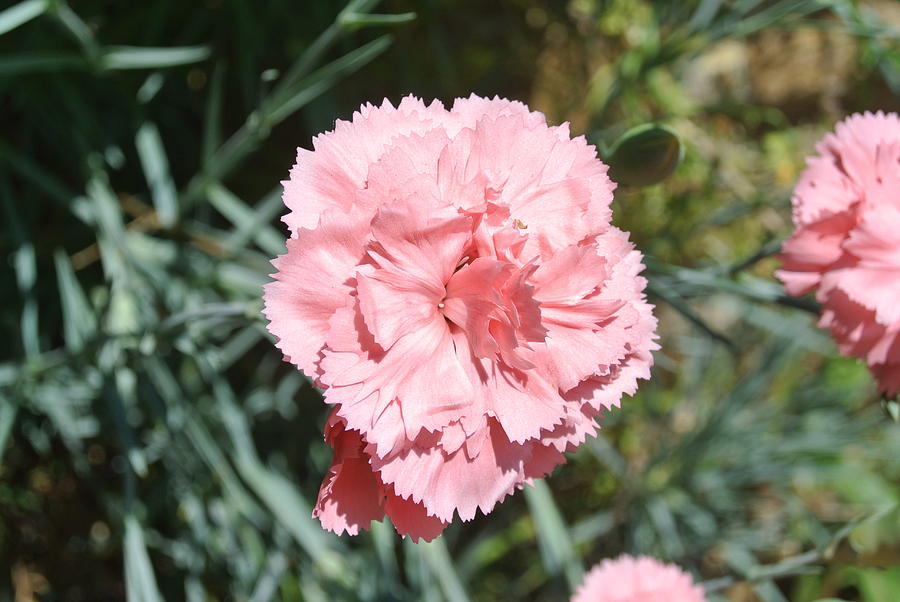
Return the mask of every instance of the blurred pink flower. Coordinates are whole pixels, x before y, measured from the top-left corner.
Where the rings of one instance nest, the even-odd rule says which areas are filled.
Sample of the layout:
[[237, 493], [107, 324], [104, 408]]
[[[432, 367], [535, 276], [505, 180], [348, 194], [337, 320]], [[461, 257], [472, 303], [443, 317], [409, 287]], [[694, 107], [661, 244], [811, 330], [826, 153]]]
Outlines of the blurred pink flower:
[[350, 122], [338, 121], [334, 131], [314, 138], [314, 152], [301, 149], [284, 191], [290, 235], [287, 254], [273, 260], [275, 281], [265, 286], [265, 313], [280, 350], [322, 388], [333, 409], [325, 434], [335, 453], [330, 475], [323, 483], [314, 513], [329, 530], [354, 534], [387, 514], [400, 533], [431, 540], [458, 514], [463, 521], [491, 511], [496, 503], [531, 479], [546, 475], [598, 427], [594, 419], [636, 388], [638, 378], [649, 378], [656, 322], [643, 295], [642, 258], [623, 232], [609, 225], [613, 184], [585, 138], [570, 138], [567, 125], [548, 127], [543, 116], [518, 102], [474, 97], [456, 100], [451, 110], [407, 96], [399, 105], [362, 106]]
[[583, 583], [576, 591], [570, 602], [705, 602], [706, 599], [702, 588], [694, 584], [690, 575], [674, 565], [666, 564], [648, 556], [632, 557], [625, 554], [616, 558], [604, 560], [592, 568], [587, 574]]
[[801, 295], [814, 290], [822, 309], [820, 326], [829, 328], [842, 354], [865, 359], [883, 394], [894, 396], [900, 391], [900, 234], [900, 119], [897, 114], [854, 114], [837, 125], [835, 132], [827, 134], [816, 147], [819, 155], [810, 157], [795, 189], [792, 201], [795, 233], [783, 246], [782, 267], [777, 273], [790, 295]]

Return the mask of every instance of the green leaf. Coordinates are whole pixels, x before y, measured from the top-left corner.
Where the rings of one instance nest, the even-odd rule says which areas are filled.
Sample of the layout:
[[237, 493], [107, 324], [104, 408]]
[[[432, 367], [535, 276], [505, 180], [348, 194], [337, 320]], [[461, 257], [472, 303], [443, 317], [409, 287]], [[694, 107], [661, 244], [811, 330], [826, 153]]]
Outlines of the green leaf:
[[284, 91], [282, 95], [273, 98], [272, 103], [266, 107], [266, 115], [268, 122], [272, 125], [279, 123], [333, 86], [336, 82], [353, 73], [376, 58], [390, 46], [392, 39], [390, 35], [384, 35], [352, 51], [322, 67], [290, 88]]
[[281, 576], [286, 570], [288, 566], [287, 560], [284, 554], [280, 552], [273, 552], [269, 557], [264, 570], [254, 588], [251, 596], [249, 602], [267, 602], [275, 598]]
[[329, 49], [349, 31], [340, 26], [342, 14], [347, 13], [362, 14], [377, 5], [380, 0], [350, 0], [337, 16], [334, 22], [321, 33], [304, 51], [294, 62], [283, 76], [274, 90], [271, 97], [276, 98], [310, 72], [314, 68]]
[[541, 556], [548, 574], [553, 576], [563, 573], [572, 591], [581, 583], [583, 576], [583, 568], [566, 524], [547, 484], [542, 478], [534, 481], [533, 486], [526, 486], [524, 490], [526, 499], [536, 530]]
[[214, 66], [209, 88], [209, 93], [204, 114], [203, 140], [202, 151], [203, 162], [206, 163], [212, 156], [217, 148], [221, 145], [222, 137], [222, 116], [225, 76], [225, 62], [219, 62]]
[[[208, 188], [208, 197], [211, 204], [227, 219], [236, 227], [235, 236], [229, 242], [234, 243], [243, 239], [249, 234], [247, 228], [252, 226], [253, 238], [257, 245], [271, 257], [285, 252], [285, 237], [266, 222], [271, 218], [269, 212], [265, 212], [261, 217], [250, 207], [235, 195], [219, 184], [211, 184]], [[270, 200], [273, 195], [269, 195]]]
[[224, 244], [231, 249], [245, 248], [251, 237], [261, 249], [267, 252], [270, 256], [284, 253], [286, 246], [285, 235], [270, 225], [271, 221], [283, 212], [284, 206], [282, 199], [282, 187], [278, 186], [272, 190], [260, 201], [255, 206], [247, 208], [253, 215], [248, 214], [248, 219], [236, 225], [236, 229], [224, 240]]
[[48, 9], [48, 2], [45, 0], [26, 0], [15, 5], [0, 12], [0, 35], [4, 34], [43, 14]]
[[99, 46], [91, 28], [79, 15], [72, 10], [64, 0], [52, 0], [52, 12], [63, 27], [81, 46], [87, 59], [93, 63], [97, 58], [99, 51]]
[[321, 570], [332, 579], [345, 580], [347, 576], [336, 542], [323, 531], [317, 521], [311, 518], [312, 506], [289, 480], [276, 472], [268, 469], [261, 463], [257, 455], [245, 414], [236, 405], [233, 392], [225, 379], [217, 378], [214, 383], [215, 397], [224, 422], [232, 441], [232, 456], [241, 476], [268, 508], [276, 520], [314, 560]]
[[101, 54], [100, 63], [101, 68], [112, 70], [145, 69], [153, 69], [177, 66], [200, 62], [210, 57], [210, 49], [204, 46], [165, 47], [111, 46], [103, 49]]
[[[93, 224], [93, 212], [90, 206], [90, 201], [83, 197], [79, 197], [67, 188], [57, 175], [35, 162], [31, 157], [24, 153], [0, 140], [0, 157], [4, 162], [4, 166], [9, 166], [23, 178], [36, 190], [40, 191], [49, 198], [70, 211], [83, 222], [87, 224]], [[2, 59], [0, 59], [0, 71], [2, 71]]]
[[169, 165], [158, 129], [152, 122], [145, 122], [137, 131], [135, 142], [139, 158], [150, 189], [159, 225], [164, 228], [168, 228], [174, 225], [178, 219], [177, 192], [169, 170]]
[[59, 249], [54, 253], [54, 260], [63, 316], [63, 331], [66, 344], [71, 350], [76, 351], [81, 349], [86, 339], [94, 335], [97, 325], [95, 316], [84, 292], [80, 285], [67, 255], [63, 250]]
[[369, 14], [354, 12], [342, 11], [338, 18], [338, 23], [341, 28], [346, 31], [353, 31], [361, 28], [375, 26], [389, 26], [403, 24], [415, 20], [417, 16], [415, 12], [410, 12], [395, 14]]
[[2, 458], [18, 412], [18, 407], [7, 397], [5, 393], [0, 393], [0, 462], [2, 462]]
[[151, 102], [161, 89], [165, 82], [165, 77], [162, 72], [156, 71], [147, 76], [143, 83], [138, 90], [136, 94], [136, 98], [140, 104], [145, 104]]
[[864, 602], [893, 602], [900, 593], [900, 567], [891, 567], [886, 569], [868, 568], [855, 571]]
[[99, 226], [100, 231], [102, 235], [117, 245], [121, 244], [125, 231], [124, 223], [120, 205], [115, 193], [111, 189], [107, 178], [102, 172], [98, 172], [87, 182], [86, 191], [93, 204], [94, 218]]
[[124, 546], [124, 559], [126, 594], [128, 602], [163, 602], [146, 547], [143, 530], [137, 519], [129, 513], [124, 520], [125, 529]]
[[440, 537], [430, 542], [417, 544], [416, 548], [421, 551], [432, 573], [440, 585], [445, 597], [448, 602], [469, 602], [470, 598], [456, 571], [452, 560], [445, 545], [444, 538]]
[[886, 508], [863, 520], [853, 528], [848, 538], [851, 545], [856, 552], [866, 555], [875, 555], [882, 546], [896, 545], [900, 540], [900, 503], [891, 507]]
[[72, 53], [48, 52], [36, 52], [34, 53], [19, 53], [9, 56], [0, 57], [0, 76], [7, 76], [56, 71], [71, 69], [87, 69], [89, 65], [82, 56]]
[[628, 130], [613, 146], [605, 160], [609, 166], [609, 176], [614, 182], [628, 186], [648, 186], [660, 182], [672, 173], [683, 159], [683, 146], [677, 134], [668, 126], [653, 124], [645, 124]]
[[900, 402], [896, 399], [888, 400], [890, 399], [882, 399], [882, 407], [886, 415], [895, 423], [900, 423]]
[[22, 308], [19, 320], [22, 348], [27, 356], [34, 356], [40, 353], [38, 314], [38, 306], [36, 293], [37, 275], [37, 262], [35, 246], [28, 237], [28, 231], [11, 199], [13, 198], [7, 181], [4, 177], [0, 182], [0, 193], [2, 197], [4, 213], [10, 236], [17, 246], [12, 254], [12, 262], [16, 277], [16, 282], [22, 302]]
[[647, 287], [650, 294], [658, 297], [677, 311], [686, 319], [714, 340], [722, 344], [732, 352], [736, 349], [731, 340], [707, 324], [705, 320], [694, 311], [687, 302], [676, 290], [659, 283], [654, 280], [650, 280]]

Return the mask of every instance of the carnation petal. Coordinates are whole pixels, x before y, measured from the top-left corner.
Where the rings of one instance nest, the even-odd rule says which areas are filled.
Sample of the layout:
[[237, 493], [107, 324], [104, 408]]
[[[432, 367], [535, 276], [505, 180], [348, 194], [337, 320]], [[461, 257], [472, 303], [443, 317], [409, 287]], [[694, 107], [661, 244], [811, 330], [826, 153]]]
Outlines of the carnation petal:
[[315, 379], [318, 374], [316, 366], [329, 329], [328, 322], [335, 311], [344, 304], [353, 290], [353, 269], [360, 260], [362, 247], [368, 233], [365, 222], [333, 213], [326, 213], [317, 229], [300, 231], [296, 237], [287, 241], [287, 253], [273, 261], [275, 281], [264, 285], [264, 314], [269, 321], [269, 329], [278, 339], [277, 345], [293, 363], [297, 365], [311, 378]]
[[391, 492], [387, 497], [385, 504], [385, 513], [391, 520], [397, 532], [404, 536], [408, 536], [414, 541], [423, 540], [427, 542], [431, 541], [440, 535], [446, 527], [448, 523], [428, 514], [423, 504], [414, 502], [410, 498], [404, 499]]
[[354, 536], [362, 529], [367, 530], [373, 520], [379, 520], [383, 517], [381, 485], [375, 476], [366, 456], [362, 452], [364, 443], [358, 432], [344, 430], [342, 425], [336, 425], [329, 436], [334, 448], [334, 455], [329, 475], [321, 486], [313, 516], [319, 518], [325, 528], [338, 534], [345, 532]]
[[524, 479], [524, 465], [532, 452], [532, 445], [520, 445], [510, 442], [496, 422], [490, 420], [487, 440], [475, 458], [469, 458], [461, 449], [451, 454], [445, 454], [440, 447], [414, 448], [390, 458], [373, 458], [373, 466], [386, 484], [391, 484], [399, 495], [423, 503], [428, 512], [446, 522], [451, 521], [455, 510], [463, 521], [472, 520], [478, 508], [486, 515]]

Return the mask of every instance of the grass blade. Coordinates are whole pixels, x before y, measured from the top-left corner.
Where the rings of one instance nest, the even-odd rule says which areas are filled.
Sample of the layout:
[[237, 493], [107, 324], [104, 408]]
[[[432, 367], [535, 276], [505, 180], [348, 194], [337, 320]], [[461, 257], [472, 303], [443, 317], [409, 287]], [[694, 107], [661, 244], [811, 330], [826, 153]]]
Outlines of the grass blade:
[[221, 130], [225, 74], [224, 63], [218, 62], [215, 67], [212, 74], [204, 117], [202, 156], [204, 165], [222, 143], [222, 132]]
[[276, 552], [270, 555], [265, 568], [256, 585], [251, 595], [249, 602], [268, 602], [274, 598], [277, 592], [280, 578], [287, 568], [288, 563], [285, 555], [280, 552]]
[[88, 300], [76, 277], [70, 260], [63, 250], [59, 249], [54, 253], [54, 259], [63, 316], [63, 329], [66, 345], [73, 351], [78, 351], [83, 347], [85, 340], [92, 336], [96, 331], [96, 319]]
[[48, 72], [72, 69], [86, 69], [89, 65], [82, 57], [71, 53], [42, 52], [38, 53], [18, 53], [14, 55], [0, 58], [0, 76], [7, 76], [20, 75], [28, 73]]
[[388, 26], [404, 24], [415, 20], [417, 16], [415, 12], [410, 12], [394, 14], [371, 14], [343, 11], [338, 17], [338, 22], [342, 29], [349, 31], [372, 26]]
[[177, 192], [169, 170], [169, 165], [158, 129], [152, 122], [146, 122], [138, 129], [135, 140], [135, 144], [144, 173], [149, 186], [158, 221], [161, 227], [168, 228], [174, 225], [178, 219]]
[[311, 516], [312, 507], [292, 483], [281, 475], [265, 467], [259, 459], [251, 435], [246, 416], [236, 405], [233, 392], [226, 381], [218, 377], [213, 383], [217, 403], [232, 441], [232, 455], [240, 475], [263, 502], [276, 520], [310, 556], [322, 572], [330, 579], [345, 583], [350, 576], [335, 539], [328, 536]]
[[146, 547], [143, 530], [137, 519], [130, 514], [125, 516], [124, 559], [126, 590], [126, 595], [128, 602], [163, 602]]
[[3, 187], [3, 206], [7, 221], [11, 230], [11, 236], [17, 247], [12, 254], [12, 262], [16, 277], [16, 282], [22, 301], [22, 308], [20, 318], [20, 327], [22, 348], [27, 356], [35, 356], [40, 353], [39, 340], [38, 308], [36, 295], [37, 273], [37, 263], [35, 247], [27, 237], [28, 233], [18, 214], [12, 204], [5, 178], [1, 183]]
[[111, 70], [146, 69], [153, 69], [197, 63], [207, 59], [211, 53], [207, 46], [159, 47], [113, 46], [105, 48], [102, 52], [100, 62], [101, 68]]
[[547, 483], [542, 480], [535, 480], [533, 486], [524, 488], [525, 495], [535, 526], [542, 558], [549, 574], [554, 576], [563, 573], [572, 591], [583, 579], [583, 569], [568, 529], [557, 506]]
[[44, 13], [48, 9], [48, 4], [46, 0], [26, 0], [15, 5], [0, 12], [0, 35], [4, 34], [22, 25]]
[[453, 562], [448, 552], [443, 538], [439, 538], [428, 543], [417, 544], [416, 548], [420, 550], [441, 587], [447, 602], [470, 602], [470, 598], [454, 567]]
[[[263, 251], [272, 256], [285, 252], [285, 236], [266, 223], [272, 218], [266, 214], [261, 216], [244, 202], [220, 184], [211, 184], [208, 188], [208, 197], [212, 205], [227, 219], [236, 227], [235, 235], [229, 242], [241, 241], [251, 232], [254, 241]], [[265, 206], [271, 210], [274, 201]], [[266, 199], [271, 201], [271, 193]], [[280, 201], [280, 193], [275, 197]]]
[[18, 412], [18, 408], [5, 394], [0, 397], [0, 465], [2, 465], [2, 458]]
[[321, 68], [283, 93], [283, 96], [275, 97], [265, 111], [271, 126], [279, 123], [309, 102], [334, 85], [339, 80], [350, 75], [373, 60], [382, 53], [390, 46], [393, 38], [389, 35], [384, 35], [344, 55]]

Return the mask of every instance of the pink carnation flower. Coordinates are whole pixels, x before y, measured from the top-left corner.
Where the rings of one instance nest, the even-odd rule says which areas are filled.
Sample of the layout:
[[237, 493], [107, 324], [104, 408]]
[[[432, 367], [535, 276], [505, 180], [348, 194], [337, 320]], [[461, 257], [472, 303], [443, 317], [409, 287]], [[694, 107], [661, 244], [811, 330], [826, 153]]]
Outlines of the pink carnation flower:
[[693, 582], [691, 576], [675, 565], [666, 564], [647, 556], [634, 557], [623, 555], [615, 559], [606, 559], [594, 567], [586, 576], [584, 582], [576, 591], [570, 602], [706, 602], [704, 590]]
[[820, 326], [829, 328], [842, 354], [858, 357], [866, 361], [882, 392], [889, 396], [896, 395], [900, 389], [900, 227], [900, 120], [898, 114], [854, 114], [837, 125], [835, 133], [828, 133], [817, 146], [818, 156], [811, 157], [795, 189], [792, 201], [795, 233], [783, 246], [782, 267], [777, 273], [790, 295], [801, 295], [814, 290], [822, 308]]
[[363, 105], [350, 122], [338, 121], [333, 131], [314, 138], [314, 151], [301, 149], [284, 192], [290, 236], [287, 253], [273, 261], [276, 280], [265, 287], [265, 312], [279, 348], [319, 386], [334, 409], [326, 426], [326, 440], [335, 450], [331, 470], [320, 491], [314, 513], [329, 530], [354, 534], [387, 514], [400, 533], [431, 540], [454, 518], [472, 519], [479, 508], [484, 514], [528, 480], [546, 475], [597, 428], [595, 417], [635, 391], [638, 378], [648, 378], [656, 323], [643, 293], [642, 258], [623, 232], [609, 225], [613, 184], [585, 138], [570, 138], [567, 126], [548, 127], [543, 115], [512, 101], [474, 97], [456, 100], [451, 110], [407, 96], [399, 105]]

